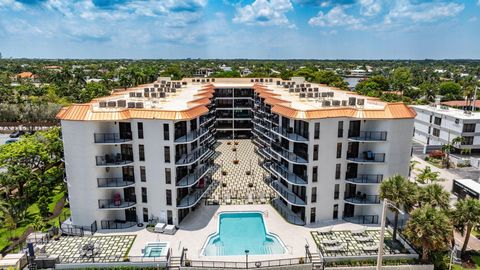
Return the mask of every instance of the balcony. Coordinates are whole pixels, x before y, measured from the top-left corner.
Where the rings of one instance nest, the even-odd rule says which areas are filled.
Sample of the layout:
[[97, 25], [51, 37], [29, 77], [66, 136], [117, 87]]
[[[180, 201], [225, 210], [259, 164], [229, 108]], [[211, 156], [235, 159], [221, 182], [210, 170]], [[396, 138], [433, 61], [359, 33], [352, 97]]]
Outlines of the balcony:
[[387, 132], [385, 131], [361, 131], [359, 132], [349, 132], [349, 140], [353, 141], [364, 142], [382, 142], [387, 140]]
[[192, 173], [188, 174], [182, 178], [177, 182], [177, 187], [187, 187], [191, 186], [195, 184], [209, 172], [212, 167], [212, 166], [205, 164], [195, 168], [195, 169]]
[[131, 155], [116, 153], [118, 154], [112, 155], [96, 156], [96, 166], [103, 167], [120, 167], [128, 165], [133, 163], [133, 156]]
[[207, 133], [208, 133], [208, 129], [203, 127], [198, 129], [197, 129], [183, 136], [176, 139], [175, 139], [174, 143], [178, 144], [183, 143], [190, 143], [195, 141], [199, 138]]
[[359, 157], [355, 155], [351, 156], [352, 155], [347, 154], [347, 160], [354, 163], [364, 164], [373, 163], [384, 163], [385, 161], [385, 153], [374, 153], [370, 151], [366, 151]]
[[258, 147], [257, 149], [258, 153], [266, 159], [270, 159], [273, 158], [273, 154], [270, 148], [268, 147]]
[[299, 216], [286, 206], [279, 198], [272, 200], [272, 205], [286, 221], [292, 224], [297, 225], [304, 226], [306, 223], [302, 220], [300, 216]]
[[345, 194], [344, 199], [346, 202], [357, 205], [375, 205], [380, 204], [380, 199], [379, 195], [369, 195], [363, 194], [353, 195], [349, 195]]
[[130, 132], [126, 133], [95, 133], [94, 136], [94, 142], [97, 144], [118, 144], [127, 143], [132, 141], [132, 134], [133, 133]]
[[292, 163], [303, 164], [304, 164], [309, 162], [305, 159], [296, 154], [285, 149], [280, 145], [276, 143], [274, 143], [273, 142], [272, 147], [273, 152], [274, 152]]
[[195, 188], [188, 194], [182, 198], [178, 200], [177, 201], [177, 208], [183, 209], [185, 208], [189, 208], [196, 205], [207, 192], [211, 185], [211, 181], [208, 181], [204, 186], [199, 188]]
[[128, 201], [121, 199], [117, 200], [113, 199], [100, 199], [102, 200], [98, 200], [98, 203], [99, 209], [110, 209], [119, 210], [131, 208], [135, 206], [136, 204], [136, 200], [132, 200]]
[[308, 142], [308, 135], [307, 133], [307, 138], [302, 136], [302, 135], [295, 133], [294, 133], [292, 128], [274, 127], [272, 128], [273, 132], [280, 136], [284, 137], [285, 138], [290, 141], [299, 142]]
[[277, 163], [273, 163], [270, 165], [270, 169], [279, 177], [283, 178], [283, 179], [291, 184], [296, 185], [306, 186], [307, 185], [307, 181], [301, 177], [296, 175], [295, 173], [291, 172], [286, 168], [283, 166]]
[[101, 229], [124, 229], [132, 227], [137, 225], [138, 223], [137, 221], [133, 221], [117, 220], [101, 220]]
[[131, 186], [135, 184], [134, 177], [128, 176], [130, 177], [110, 178], [97, 178], [97, 184], [98, 188], [112, 189], [119, 188], [123, 188]]
[[195, 150], [188, 154], [184, 154], [176, 159], [176, 161], [175, 165], [178, 166], [186, 166], [191, 165], [213, 153], [213, 151], [209, 148], [205, 146], [201, 146], [201, 147], [195, 149]]
[[303, 200], [301, 198], [291, 191], [279, 181], [271, 181], [270, 185], [279, 195], [280, 196], [289, 203], [293, 205], [302, 206], [306, 206], [306, 202]]
[[359, 224], [378, 224], [379, 216], [377, 215], [356, 215], [348, 217], [344, 216], [343, 219], [348, 222]]
[[355, 176], [347, 176], [345, 180], [347, 182], [354, 184], [364, 185], [373, 184], [377, 184], [381, 183], [383, 179], [383, 175], [381, 174], [359, 174]]

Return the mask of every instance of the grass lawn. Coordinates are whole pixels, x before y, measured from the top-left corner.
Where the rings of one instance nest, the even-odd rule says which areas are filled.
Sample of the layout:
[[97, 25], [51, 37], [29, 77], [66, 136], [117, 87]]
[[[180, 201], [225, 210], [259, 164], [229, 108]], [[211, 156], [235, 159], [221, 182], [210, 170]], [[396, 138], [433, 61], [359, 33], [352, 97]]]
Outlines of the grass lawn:
[[[18, 228], [13, 231], [11, 231], [4, 227], [0, 227], [0, 250], [11, 244], [9, 238], [13, 237], [13, 236], [17, 237], [21, 236], [34, 221], [36, 216], [39, 216], [39, 212], [38, 205], [35, 203], [28, 207], [26, 216], [25, 220], [21, 222], [18, 226]], [[59, 186], [53, 190], [53, 195], [49, 204], [49, 209], [52, 213], [54, 209], [57, 202], [61, 200], [65, 193], [61, 191], [61, 187]], [[57, 225], [57, 218], [53, 218], [46, 223], [49, 225]], [[70, 215], [70, 210], [71, 209], [67, 208], [62, 209], [62, 214]]]
[[480, 255], [475, 255], [471, 257], [473, 262], [475, 265], [475, 267], [473, 268], [465, 268], [460, 265], [455, 265], [457, 264], [452, 265], [452, 270], [460, 270], [473, 269], [480, 270]]

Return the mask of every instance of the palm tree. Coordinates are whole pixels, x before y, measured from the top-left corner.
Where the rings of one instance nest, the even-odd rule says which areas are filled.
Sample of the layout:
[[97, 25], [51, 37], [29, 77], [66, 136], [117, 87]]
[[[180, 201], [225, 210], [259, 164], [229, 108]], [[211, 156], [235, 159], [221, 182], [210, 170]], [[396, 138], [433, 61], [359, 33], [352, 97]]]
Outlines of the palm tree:
[[423, 170], [419, 170], [419, 173], [414, 180], [420, 184], [425, 184], [432, 183], [438, 181], [442, 181], [444, 180], [439, 178], [440, 173], [438, 172], [432, 171], [432, 170], [430, 166], [426, 166]]
[[404, 231], [407, 238], [411, 241], [413, 245], [422, 249], [422, 256], [421, 258], [423, 262], [428, 262], [430, 252], [435, 251], [442, 251], [447, 249], [453, 235], [452, 233], [453, 229], [451, 222], [446, 213], [442, 210], [429, 205], [425, 205], [412, 211]]
[[405, 177], [398, 175], [394, 175], [381, 183], [380, 188], [380, 195], [381, 199], [386, 199], [390, 201], [396, 208], [392, 207], [390, 209], [394, 214], [394, 223], [393, 238], [395, 241], [397, 232], [398, 224], [398, 217], [399, 213], [398, 209], [404, 209], [410, 211], [416, 203], [418, 190], [416, 184], [407, 180]]
[[446, 163], [445, 165], [448, 170], [450, 166], [450, 153], [459, 147], [459, 146], [464, 140], [465, 139], [461, 136], [457, 136], [459, 137], [456, 137], [447, 144], [443, 145], [442, 146], [442, 151], [446, 153], [445, 161]]
[[480, 225], [480, 201], [476, 199], [472, 198], [465, 198], [467, 199], [462, 199], [457, 202], [455, 206], [455, 210], [453, 212], [453, 219], [457, 225], [466, 227], [466, 231], [465, 238], [461, 251], [462, 255], [463, 255], [468, 245], [469, 240], [472, 229], [476, 226]]
[[419, 205], [422, 206], [427, 204], [433, 207], [438, 207], [444, 210], [448, 210], [449, 206], [450, 197], [450, 193], [444, 190], [442, 186], [436, 183], [430, 184], [423, 187], [420, 187], [419, 192]]

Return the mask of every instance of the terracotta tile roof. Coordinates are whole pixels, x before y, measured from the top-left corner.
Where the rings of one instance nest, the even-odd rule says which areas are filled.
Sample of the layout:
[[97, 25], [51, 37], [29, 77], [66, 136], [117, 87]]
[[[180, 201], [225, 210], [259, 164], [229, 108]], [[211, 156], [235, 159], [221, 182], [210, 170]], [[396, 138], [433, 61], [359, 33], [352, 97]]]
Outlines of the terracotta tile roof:
[[23, 79], [28, 78], [36, 77], [36, 75], [35, 75], [31, 72], [22, 72], [18, 74], [17, 73], [16, 77], [19, 78]]
[[[449, 101], [441, 102], [442, 106], [443, 105], [454, 107], [459, 107], [472, 106], [473, 104], [473, 102], [469, 102], [468, 104], [465, 100], [452, 100], [454, 101]], [[475, 103], [475, 107], [480, 107], [480, 100], [476, 100]]]

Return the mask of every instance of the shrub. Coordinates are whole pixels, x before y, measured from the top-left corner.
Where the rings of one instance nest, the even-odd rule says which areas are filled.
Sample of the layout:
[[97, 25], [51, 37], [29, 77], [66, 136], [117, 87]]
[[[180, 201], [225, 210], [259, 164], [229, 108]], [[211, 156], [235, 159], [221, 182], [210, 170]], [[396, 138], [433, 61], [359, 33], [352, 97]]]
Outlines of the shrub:
[[431, 158], [438, 159], [444, 158], [445, 157], [445, 153], [443, 151], [439, 150], [435, 150], [431, 152], [427, 155]]

